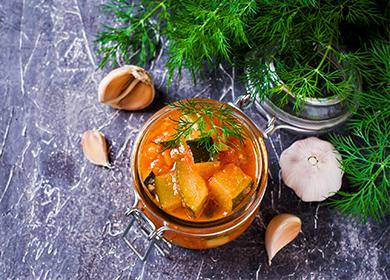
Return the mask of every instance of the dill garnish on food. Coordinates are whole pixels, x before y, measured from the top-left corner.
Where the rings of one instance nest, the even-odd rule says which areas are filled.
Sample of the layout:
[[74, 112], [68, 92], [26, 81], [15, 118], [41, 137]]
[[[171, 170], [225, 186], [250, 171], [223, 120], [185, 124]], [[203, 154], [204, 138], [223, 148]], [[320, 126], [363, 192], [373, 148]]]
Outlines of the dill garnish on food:
[[[225, 104], [216, 104], [203, 100], [198, 100], [188, 99], [169, 104], [172, 108], [180, 110], [181, 114], [178, 120], [172, 120], [177, 123], [176, 132], [170, 140], [166, 142], [166, 147], [170, 147], [170, 148], [179, 146], [181, 142], [187, 138], [192, 134], [196, 132], [199, 143], [204, 146], [211, 157], [221, 151], [234, 148], [237, 146], [231, 141], [227, 141], [231, 138], [235, 138], [241, 142], [246, 138], [244, 127], [234, 115], [232, 108]], [[211, 137], [213, 141], [209, 141]]]

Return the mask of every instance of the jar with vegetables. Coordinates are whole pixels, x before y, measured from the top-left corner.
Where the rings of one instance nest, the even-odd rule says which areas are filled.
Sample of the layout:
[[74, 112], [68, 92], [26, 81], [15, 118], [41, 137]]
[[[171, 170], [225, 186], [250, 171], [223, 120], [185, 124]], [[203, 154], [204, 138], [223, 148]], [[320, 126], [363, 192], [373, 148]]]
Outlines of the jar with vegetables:
[[145, 124], [136, 141], [132, 158], [132, 172], [138, 201], [135, 206], [155, 225], [155, 231], [163, 232], [162, 236], [174, 244], [188, 248], [199, 249], [215, 247], [231, 241], [243, 232], [254, 219], [265, 191], [267, 176], [267, 155], [261, 132], [257, 128], [241, 111], [227, 104], [213, 100], [201, 99], [191, 99], [177, 102], [160, 110]]

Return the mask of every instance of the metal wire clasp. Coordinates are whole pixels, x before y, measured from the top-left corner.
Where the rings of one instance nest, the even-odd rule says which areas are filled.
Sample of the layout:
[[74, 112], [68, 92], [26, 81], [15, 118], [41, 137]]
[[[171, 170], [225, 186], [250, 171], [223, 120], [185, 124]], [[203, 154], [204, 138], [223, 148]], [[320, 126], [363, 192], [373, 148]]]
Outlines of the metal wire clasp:
[[[153, 245], [162, 256], [167, 256], [169, 253], [172, 246], [169, 241], [162, 237], [164, 231], [168, 230], [170, 228], [164, 227], [156, 228], [154, 224], [142, 211], [137, 208], [132, 208], [127, 210], [125, 215], [130, 217], [131, 219], [122, 237], [128, 246], [138, 257], [141, 261], [145, 261], [151, 251]], [[133, 244], [135, 240], [133, 242], [127, 238], [130, 231], [135, 222], [141, 232], [146, 239], [145, 243], [147, 243], [146, 248], [144, 253], [140, 252]]]
[[[246, 109], [247, 109], [253, 106], [253, 104], [257, 103], [253, 96], [249, 94], [245, 94], [238, 97], [233, 103], [228, 103], [232, 106], [240, 110], [240, 111]], [[275, 117], [271, 117], [262, 107], [256, 109], [260, 109], [262, 115], [267, 119], [267, 123], [265, 129], [261, 130], [265, 138], [268, 138], [273, 132], [279, 128], [276, 124], [276, 120]]]
[[234, 106], [244, 110], [250, 108], [253, 104], [255, 100], [254, 99], [250, 94], [245, 94], [240, 96], [232, 103]]
[[238, 97], [234, 102], [229, 104], [234, 107], [241, 110], [247, 109], [254, 105], [261, 115], [265, 117], [267, 121], [266, 126], [262, 131], [265, 139], [269, 138], [274, 132], [280, 129], [285, 129], [293, 131], [307, 134], [308, 133], [315, 133], [318, 131], [307, 128], [302, 128], [295, 126], [290, 125], [279, 119], [277, 117], [270, 114], [264, 109], [262, 103], [258, 101], [250, 94], [245, 94]]

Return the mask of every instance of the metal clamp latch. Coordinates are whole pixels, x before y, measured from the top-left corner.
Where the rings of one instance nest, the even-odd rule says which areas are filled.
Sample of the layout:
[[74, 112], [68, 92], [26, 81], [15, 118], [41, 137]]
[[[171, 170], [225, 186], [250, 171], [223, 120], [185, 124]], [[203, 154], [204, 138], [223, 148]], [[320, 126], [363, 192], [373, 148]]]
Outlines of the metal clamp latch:
[[254, 99], [250, 94], [245, 94], [247, 95], [242, 95], [235, 99], [233, 103], [230, 102], [229, 104], [232, 105], [237, 108], [237, 106], [240, 110], [244, 110], [250, 108], [253, 104], [255, 100]]
[[[256, 102], [256, 101], [253, 96], [249, 94], [245, 94], [238, 97], [234, 102], [230, 102], [229, 104], [237, 109], [242, 110], [247, 109], [253, 106]], [[262, 131], [265, 138], [268, 138], [273, 132], [279, 128], [276, 124], [276, 120], [275, 117], [272, 117], [264, 111], [264, 109], [260, 107], [261, 114], [267, 119], [267, 122], [265, 130], [260, 130]]]
[[306, 133], [311, 132], [309, 133], [317, 132], [312, 130], [298, 127], [287, 124], [273, 116], [268, 113], [263, 107], [260, 102], [256, 101], [256, 99], [250, 94], [245, 94], [238, 97], [233, 103], [228, 103], [232, 106], [239, 109], [247, 109], [254, 105], [261, 115], [265, 117], [267, 121], [266, 126], [262, 131], [265, 138], [269, 138], [274, 132], [280, 129], [285, 129], [297, 132]]
[[[172, 246], [169, 241], [162, 237], [164, 231], [169, 229], [166, 227], [161, 227], [157, 229], [151, 220], [140, 210], [136, 208], [132, 208], [127, 210], [125, 214], [126, 216], [130, 216], [131, 220], [123, 234], [123, 238], [125, 242], [134, 253], [138, 256], [141, 261], [145, 261], [151, 251], [153, 245], [162, 256], [167, 256], [169, 253]], [[137, 224], [144, 237], [146, 237], [147, 246], [143, 254], [134, 246], [132, 241], [127, 238], [129, 232], [135, 221]]]

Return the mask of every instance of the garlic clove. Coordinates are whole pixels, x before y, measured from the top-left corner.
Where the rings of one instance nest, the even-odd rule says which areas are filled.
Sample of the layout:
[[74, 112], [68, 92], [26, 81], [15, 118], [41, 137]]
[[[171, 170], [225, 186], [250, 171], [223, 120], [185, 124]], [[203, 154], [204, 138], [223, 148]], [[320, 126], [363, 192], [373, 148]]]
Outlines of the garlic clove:
[[96, 130], [90, 130], [84, 132], [81, 138], [81, 143], [84, 155], [91, 163], [102, 166], [110, 167], [108, 156], [108, 148], [106, 139], [104, 135], [100, 132]]
[[265, 237], [265, 244], [268, 257], [269, 265], [270, 265], [273, 258], [280, 250], [288, 244], [295, 239], [301, 230], [301, 225], [302, 223], [299, 217], [291, 214], [279, 214], [272, 219], [268, 225], [266, 230]]
[[112, 107], [120, 109], [129, 110], [140, 110], [148, 106], [153, 102], [154, 96], [154, 89], [151, 87], [143, 83], [138, 83], [133, 89], [131, 94], [129, 94], [116, 104], [112, 104]]
[[113, 70], [107, 75], [103, 78], [99, 85], [98, 92], [99, 102], [106, 103], [115, 98], [124, 90], [126, 89], [128, 85], [134, 77], [131, 74], [132, 69], [127, 66], [124, 66]]
[[282, 175], [282, 179], [287, 186], [294, 190], [297, 196], [306, 202], [318, 201], [322, 201], [336, 193], [341, 188], [343, 172], [340, 164], [341, 156], [335, 149], [332, 144], [314, 137], [309, 138], [297, 141], [281, 153], [280, 160], [280, 164]]
[[98, 91], [99, 101], [118, 109], [131, 110], [140, 110], [150, 105], [155, 97], [155, 90], [153, 84], [152, 78], [143, 68], [133, 65], [126, 65], [112, 71], [100, 82]]
[[140, 81], [140, 80], [133, 78], [134, 79], [130, 79], [128, 84], [125, 88], [120, 94], [120, 95], [106, 102], [108, 104], [115, 104], [119, 102], [128, 95], [129, 95], [134, 88]]

